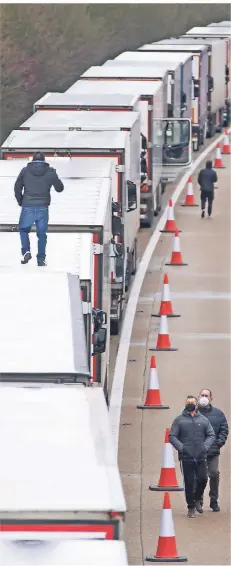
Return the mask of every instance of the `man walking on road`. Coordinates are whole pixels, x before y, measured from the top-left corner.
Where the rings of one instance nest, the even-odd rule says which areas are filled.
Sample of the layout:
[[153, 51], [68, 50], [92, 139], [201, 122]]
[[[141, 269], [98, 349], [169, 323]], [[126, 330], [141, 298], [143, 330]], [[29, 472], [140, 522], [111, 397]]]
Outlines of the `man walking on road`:
[[214, 183], [217, 182], [217, 175], [216, 171], [212, 167], [212, 161], [207, 161], [206, 168], [200, 170], [198, 177], [198, 184], [200, 185], [201, 197], [201, 205], [202, 213], [201, 215], [204, 219], [206, 202], [208, 199], [208, 216], [211, 216], [214, 197]]
[[45, 155], [41, 152], [36, 152], [33, 157], [33, 161], [23, 168], [19, 174], [14, 187], [15, 197], [18, 203], [22, 208], [19, 221], [19, 228], [21, 243], [21, 249], [23, 258], [21, 261], [22, 264], [27, 264], [31, 259], [29, 234], [34, 223], [35, 224], [38, 241], [38, 249], [37, 260], [38, 266], [45, 266], [46, 249], [48, 225], [48, 208], [51, 201], [50, 190], [53, 185], [57, 192], [62, 192], [64, 187], [55, 170], [48, 165], [45, 161]]
[[[218, 502], [219, 476], [219, 461], [220, 449], [226, 442], [229, 432], [227, 419], [222, 411], [212, 405], [212, 391], [207, 389], [202, 389], [199, 396], [198, 402], [198, 406], [200, 413], [207, 417], [215, 432], [215, 439], [207, 454], [207, 464], [210, 483], [210, 490], [209, 494], [210, 500], [210, 508], [215, 512], [221, 511]], [[201, 505], [203, 505], [203, 496], [201, 499]]]
[[[185, 495], [188, 508], [188, 517], [193, 519], [196, 515], [195, 510], [199, 513], [204, 513], [200, 503], [206, 486], [208, 477], [207, 472], [207, 464], [206, 457], [209, 450], [215, 439], [215, 433], [208, 419], [197, 410], [197, 398], [191, 395], [188, 395], [182, 414], [175, 419], [171, 427], [169, 437], [170, 442], [178, 452], [179, 458], [182, 462], [182, 466], [185, 486]], [[195, 476], [196, 478], [196, 489], [194, 489], [195, 485]]]

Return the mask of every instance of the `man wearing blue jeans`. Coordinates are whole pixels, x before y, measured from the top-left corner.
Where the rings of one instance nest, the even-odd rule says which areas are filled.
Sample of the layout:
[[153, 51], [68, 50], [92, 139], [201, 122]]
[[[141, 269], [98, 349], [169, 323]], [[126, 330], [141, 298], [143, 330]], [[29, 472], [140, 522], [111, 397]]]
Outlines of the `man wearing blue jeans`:
[[64, 187], [55, 170], [48, 165], [45, 161], [45, 155], [41, 152], [35, 152], [32, 162], [22, 169], [15, 183], [14, 190], [16, 199], [18, 203], [22, 208], [19, 221], [19, 228], [21, 243], [22, 258], [21, 263], [26, 265], [32, 257], [30, 249], [30, 245], [29, 234], [33, 225], [35, 224], [38, 241], [38, 245], [37, 262], [38, 266], [45, 266], [47, 236], [49, 215], [48, 210], [51, 202], [50, 189], [53, 186], [57, 192], [62, 192]]

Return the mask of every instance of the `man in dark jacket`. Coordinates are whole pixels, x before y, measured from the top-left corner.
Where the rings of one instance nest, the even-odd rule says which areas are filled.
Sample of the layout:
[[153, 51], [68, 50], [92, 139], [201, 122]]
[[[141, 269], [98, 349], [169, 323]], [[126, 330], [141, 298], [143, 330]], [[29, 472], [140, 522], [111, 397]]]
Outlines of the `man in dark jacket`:
[[48, 209], [51, 199], [50, 194], [50, 190], [53, 185], [57, 192], [62, 192], [64, 187], [55, 170], [48, 165], [45, 161], [45, 155], [41, 152], [36, 152], [33, 157], [33, 161], [21, 170], [15, 183], [14, 190], [16, 199], [18, 203], [22, 208], [19, 221], [19, 229], [21, 241], [21, 249], [23, 258], [21, 263], [26, 264], [32, 258], [30, 250], [29, 232], [35, 223], [38, 240], [38, 249], [37, 260], [38, 266], [45, 266], [46, 248], [48, 225]]
[[[218, 502], [219, 474], [219, 461], [220, 449], [225, 443], [227, 439], [229, 431], [227, 419], [222, 411], [212, 405], [212, 392], [207, 389], [203, 389], [200, 393], [198, 401], [198, 405], [200, 413], [207, 417], [213, 428], [215, 433], [215, 439], [207, 454], [207, 461], [208, 473], [210, 481], [210, 490], [209, 494], [210, 500], [210, 508], [215, 512], [221, 511]], [[203, 498], [201, 498], [201, 505], [203, 505]]]
[[217, 175], [216, 171], [212, 167], [212, 161], [207, 161], [206, 168], [200, 170], [198, 177], [198, 184], [200, 185], [201, 197], [201, 205], [202, 213], [201, 215], [204, 219], [206, 202], [208, 199], [208, 216], [210, 217], [212, 212], [212, 208], [214, 197], [214, 183], [217, 182]]
[[[207, 482], [207, 466], [206, 457], [209, 450], [215, 439], [215, 434], [211, 425], [207, 418], [201, 415], [197, 408], [197, 398], [190, 395], [186, 398], [185, 408], [180, 416], [175, 419], [171, 427], [169, 438], [170, 442], [178, 452], [179, 458], [182, 462], [182, 466], [185, 486], [185, 495], [188, 508], [188, 517], [193, 518], [196, 516], [195, 509], [200, 513], [204, 512], [200, 504]], [[196, 490], [195, 487], [195, 475], [196, 477]]]

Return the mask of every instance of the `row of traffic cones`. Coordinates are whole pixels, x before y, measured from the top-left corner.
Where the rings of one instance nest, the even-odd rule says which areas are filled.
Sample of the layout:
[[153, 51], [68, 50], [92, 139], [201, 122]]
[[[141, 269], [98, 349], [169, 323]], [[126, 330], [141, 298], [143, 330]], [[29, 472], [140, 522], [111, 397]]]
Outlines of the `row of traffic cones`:
[[[149, 486], [150, 491], [165, 491], [161, 518], [160, 531], [157, 547], [156, 554], [145, 558], [147, 562], [187, 562], [187, 557], [178, 555], [169, 493], [171, 491], [183, 491], [184, 487], [179, 485], [177, 480], [173, 449], [169, 441], [169, 429], [166, 429], [160, 476], [157, 484]], [[175, 351], [176, 349], [172, 348], [169, 335], [167, 318], [181, 316], [174, 313], [172, 305], [169, 287], [168, 275], [164, 274], [163, 288], [159, 313], [151, 316], [160, 317], [160, 327], [156, 347], [149, 350], [158, 351]], [[144, 404], [136, 407], [140, 409], [169, 409], [169, 406], [162, 404], [159, 385], [155, 356], [151, 355], [150, 371], [146, 396]], [[167, 214], [167, 219], [164, 228], [161, 232], [166, 233], [174, 233], [173, 249], [171, 259], [166, 265], [188, 265], [183, 262], [180, 247], [179, 232], [175, 222], [172, 201], [170, 198]], [[192, 177], [190, 176], [188, 180], [188, 186], [185, 201], [181, 206], [199, 206], [195, 203], [193, 190]], [[221, 156], [220, 144], [217, 144], [214, 168], [224, 168]], [[225, 154], [231, 154], [229, 142], [228, 133], [226, 130], [222, 153]]]

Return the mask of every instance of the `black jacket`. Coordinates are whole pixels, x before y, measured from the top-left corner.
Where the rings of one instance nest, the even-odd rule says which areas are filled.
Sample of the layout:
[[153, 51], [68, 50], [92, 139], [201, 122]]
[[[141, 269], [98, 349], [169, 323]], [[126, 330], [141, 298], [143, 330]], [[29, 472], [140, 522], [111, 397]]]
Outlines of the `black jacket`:
[[215, 440], [209, 450], [207, 455], [212, 457], [220, 454], [220, 449], [225, 443], [227, 439], [229, 432], [228, 423], [226, 418], [223, 412], [219, 409], [209, 404], [208, 407], [200, 407], [200, 413], [207, 417], [213, 428], [215, 433]]
[[217, 182], [217, 174], [215, 170], [211, 168], [205, 167], [207, 168], [203, 169], [199, 172], [198, 179], [198, 183], [200, 186], [201, 191], [214, 194], [214, 183]]
[[183, 410], [182, 414], [175, 419], [171, 427], [169, 438], [170, 443], [172, 444], [179, 453], [179, 458], [183, 460], [202, 460], [206, 458], [207, 453], [215, 439], [215, 433], [208, 419], [204, 417], [198, 410], [193, 417], [185, 410]]
[[43, 206], [48, 207], [51, 201], [50, 192], [52, 185], [58, 193], [64, 191], [64, 186], [62, 182], [59, 178], [54, 168], [51, 168], [48, 163], [41, 161], [32, 161], [25, 167], [21, 171], [15, 183], [14, 190], [16, 199], [19, 205], [24, 207], [37, 206]]

